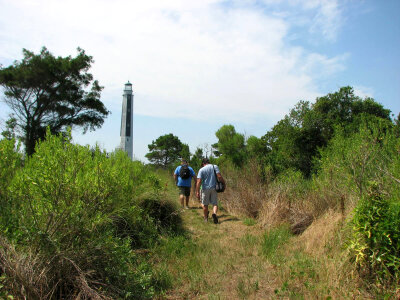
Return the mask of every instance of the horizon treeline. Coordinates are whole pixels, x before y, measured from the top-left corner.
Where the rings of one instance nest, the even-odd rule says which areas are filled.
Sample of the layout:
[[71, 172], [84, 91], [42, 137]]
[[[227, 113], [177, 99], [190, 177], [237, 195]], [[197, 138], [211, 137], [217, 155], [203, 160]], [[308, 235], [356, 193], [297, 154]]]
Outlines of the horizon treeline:
[[247, 137], [243, 134], [236, 131], [234, 126], [229, 124], [223, 126], [216, 131], [217, 143], [201, 148], [197, 148], [193, 155], [189, 150], [189, 146], [172, 133], [161, 136], [148, 145], [149, 151], [146, 156], [150, 163], [162, 167], [170, 167], [178, 163], [180, 157], [186, 158], [197, 170], [200, 166], [201, 157], [207, 157], [221, 162], [228, 161], [238, 168], [244, 166], [249, 159], [256, 159], [261, 167], [259, 171], [265, 173], [265, 168], [275, 176], [290, 169], [299, 171], [307, 178], [316, 173], [319, 165], [320, 151], [326, 147], [337, 131], [345, 136], [349, 136], [359, 131], [361, 125], [371, 126], [377, 122], [383, 122], [388, 129], [400, 130], [400, 113], [395, 120], [390, 111], [370, 97], [363, 99], [355, 95], [352, 87], [347, 86], [341, 88], [336, 92], [317, 98], [314, 103], [302, 100], [297, 103], [288, 114], [261, 137], [251, 136]]

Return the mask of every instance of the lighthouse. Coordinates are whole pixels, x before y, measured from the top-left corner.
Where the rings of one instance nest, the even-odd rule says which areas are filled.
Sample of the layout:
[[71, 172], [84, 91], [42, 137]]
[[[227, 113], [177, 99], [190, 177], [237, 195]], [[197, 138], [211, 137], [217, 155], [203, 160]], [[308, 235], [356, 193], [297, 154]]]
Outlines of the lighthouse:
[[132, 133], [133, 125], [133, 94], [132, 85], [129, 81], [125, 85], [124, 89], [122, 105], [121, 128], [120, 133], [121, 139], [121, 143], [120, 148], [128, 154], [129, 158], [133, 159], [133, 137]]

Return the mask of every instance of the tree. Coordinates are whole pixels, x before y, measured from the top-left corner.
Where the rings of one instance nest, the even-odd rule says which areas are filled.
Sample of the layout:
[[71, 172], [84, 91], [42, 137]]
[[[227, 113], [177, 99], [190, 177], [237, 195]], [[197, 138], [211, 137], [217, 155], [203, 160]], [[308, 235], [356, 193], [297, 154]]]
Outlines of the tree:
[[217, 143], [212, 146], [217, 149], [216, 153], [220, 155], [225, 157], [232, 162], [235, 166], [240, 167], [243, 163], [246, 156], [245, 151], [245, 139], [243, 134], [237, 133], [233, 125], [223, 125], [215, 134], [218, 139]]
[[88, 129], [94, 130], [102, 125], [109, 112], [100, 100], [100, 95], [102, 88], [88, 71], [93, 61], [92, 57], [85, 54], [84, 50], [77, 48], [78, 53], [76, 57], [54, 57], [44, 46], [38, 55], [23, 48], [24, 58], [20, 61], [15, 61], [13, 65], [6, 68], [0, 68], [0, 85], [5, 89], [5, 102], [14, 112], [17, 120], [17, 124], [23, 133], [22, 139], [25, 145], [25, 150], [28, 155], [34, 154], [36, 142], [45, 137], [47, 126], [55, 134], [65, 131], [67, 127], [82, 126], [84, 134]]
[[195, 171], [197, 172], [201, 167], [202, 158], [204, 157], [203, 154], [203, 149], [197, 147], [193, 156], [192, 157], [190, 161], [190, 164]]
[[326, 147], [328, 143], [333, 137], [337, 128], [341, 128], [348, 135], [359, 131], [360, 125], [367, 119], [373, 124], [375, 119], [385, 120], [390, 123], [390, 110], [388, 110], [371, 98], [362, 99], [354, 95], [353, 87], [342, 87], [338, 91], [316, 99], [315, 103], [311, 105], [308, 101], [300, 101], [293, 109], [266, 134], [262, 138], [267, 148], [267, 155], [266, 160], [271, 166], [276, 174], [289, 168], [293, 168], [300, 171], [306, 176], [310, 176], [313, 168], [312, 162], [318, 153], [318, 149]]
[[7, 119], [5, 128], [6, 127], [4, 131], [3, 130], [1, 134], [5, 139], [10, 140], [11, 140], [15, 138], [15, 129], [17, 125], [17, 121], [15, 117], [12, 115], [10, 115], [8, 121]]
[[161, 136], [154, 141], [148, 145], [149, 152], [145, 156], [150, 162], [156, 165], [164, 167], [169, 167], [179, 159], [184, 154], [188, 154], [183, 152], [187, 152], [188, 146], [182, 143], [179, 139], [171, 133]]

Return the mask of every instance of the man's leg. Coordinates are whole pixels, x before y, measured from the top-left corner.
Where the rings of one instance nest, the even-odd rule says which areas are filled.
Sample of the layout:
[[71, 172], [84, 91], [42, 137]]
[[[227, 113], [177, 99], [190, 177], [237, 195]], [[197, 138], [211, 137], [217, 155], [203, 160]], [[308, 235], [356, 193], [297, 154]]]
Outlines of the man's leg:
[[218, 213], [218, 205], [217, 194], [215, 190], [212, 190], [212, 193], [210, 195], [210, 201], [213, 206], [213, 212], [212, 217], [215, 224], [218, 224], [217, 211]]
[[183, 207], [184, 209], [184, 200], [185, 196], [182, 194], [180, 194], [179, 197], [182, 209]]
[[190, 195], [186, 196], [185, 195], [186, 204], [187, 209], [189, 206], [189, 201]]
[[203, 208], [204, 221], [208, 222], [208, 217], [209, 213], [208, 209], [209, 201], [209, 195], [208, 191], [203, 190], [202, 192], [201, 190], [201, 204]]
[[205, 222], [206, 221], [208, 221], [208, 213], [209, 215], [208, 209], [208, 205], [206, 205], [202, 204], [203, 208], [203, 213]]

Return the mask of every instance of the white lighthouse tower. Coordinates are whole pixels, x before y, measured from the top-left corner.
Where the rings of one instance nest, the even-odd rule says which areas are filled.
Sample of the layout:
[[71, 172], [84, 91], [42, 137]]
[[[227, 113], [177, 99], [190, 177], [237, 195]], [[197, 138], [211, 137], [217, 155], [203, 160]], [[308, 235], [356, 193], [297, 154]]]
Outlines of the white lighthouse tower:
[[121, 137], [121, 143], [120, 148], [127, 153], [130, 158], [133, 159], [133, 137], [132, 133], [133, 125], [133, 94], [132, 85], [129, 81], [125, 85], [123, 96], [122, 108], [121, 125], [120, 135]]

